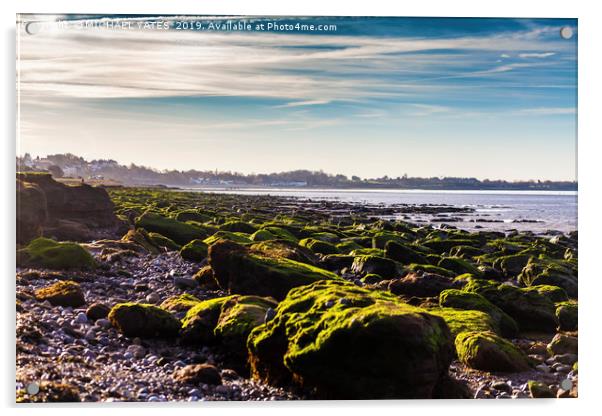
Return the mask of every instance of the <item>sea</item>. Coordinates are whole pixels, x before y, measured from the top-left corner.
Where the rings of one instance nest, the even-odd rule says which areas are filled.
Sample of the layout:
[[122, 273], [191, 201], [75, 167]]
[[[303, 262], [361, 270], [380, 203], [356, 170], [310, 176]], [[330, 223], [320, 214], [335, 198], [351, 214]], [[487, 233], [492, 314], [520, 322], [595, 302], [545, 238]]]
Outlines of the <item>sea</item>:
[[205, 187], [192, 190], [207, 192], [252, 195], [270, 195], [315, 200], [339, 201], [364, 205], [396, 206], [404, 204], [409, 205], [443, 207], [448, 206], [470, 208], [469, 212], [453, 212], [440, 214], [408, 213], [385, 217], [389, 219], [400, 219], [421, 224], [428, 223], [437, 226], [444, 224], [467, 230], [483, 229], [500, 231], [525, 230], [541, 233], [552, 231], [567, 233], [577, 229], [577, 207], [578, 197], [576, 191], [499, 191], [481, 190], [471, 191], [449, 190], [408, 190], [389, 189], [383, 190], [347, 189], [269, 188], [233, 188]]

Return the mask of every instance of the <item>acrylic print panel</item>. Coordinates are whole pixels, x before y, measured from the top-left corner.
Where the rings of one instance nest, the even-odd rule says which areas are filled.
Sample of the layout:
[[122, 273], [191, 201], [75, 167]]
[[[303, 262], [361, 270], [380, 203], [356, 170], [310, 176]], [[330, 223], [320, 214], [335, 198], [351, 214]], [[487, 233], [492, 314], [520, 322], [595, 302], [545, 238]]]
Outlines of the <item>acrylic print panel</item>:
[[242, 400], [500, 398], [576, 397], [578, 384], [576, 111], [577, 23], [576, 19], [312, 17], [286, 17], [18, 15], [17, 255], [16, 288], [17, 299], [16, 402], [179, 401]]

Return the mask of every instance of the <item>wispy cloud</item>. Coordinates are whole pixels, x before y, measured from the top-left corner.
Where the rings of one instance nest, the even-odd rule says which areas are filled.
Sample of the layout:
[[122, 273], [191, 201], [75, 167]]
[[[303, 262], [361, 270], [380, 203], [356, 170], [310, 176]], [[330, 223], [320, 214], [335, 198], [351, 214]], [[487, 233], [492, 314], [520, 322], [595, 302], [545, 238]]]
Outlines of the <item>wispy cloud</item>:
[[546, 58], [552, 56], [556, 55], [555, 54], [554, 52], [547, 52], [543, 53], [523, 53], [519, 54], [519, 57], [522, 58]]

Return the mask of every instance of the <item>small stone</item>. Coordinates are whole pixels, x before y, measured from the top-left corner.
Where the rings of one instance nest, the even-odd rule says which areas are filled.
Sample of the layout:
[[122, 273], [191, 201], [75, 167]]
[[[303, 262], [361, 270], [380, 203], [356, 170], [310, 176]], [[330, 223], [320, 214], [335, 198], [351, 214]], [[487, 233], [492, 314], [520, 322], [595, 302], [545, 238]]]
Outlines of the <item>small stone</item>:
[[191, 278], [181, 277], [177, 276], [179, 277], [174, 277], [173, 281], [175, 286], [181, 289], [193, 288], [197, 287], [198, 283], [197, 281]]
[[146, 349], [143, 347], [139, 345], [131, 345], [125, 350], [132, 353], [134, 357], [139, 359], [144, 357], [146, 354]]
[[88, 319], [85, 313], [83, 312], [81, 312], [76, 316], [75, 321], [80, 324], [84, 324], [88, 322]]
[[550, 367], [548, 365], [544, 364], [540, 364], [534, 367], [536, 368], [536, 369], [542, 372], [546, 373], [550, 373], [551, 371]]
[[155, 304], [159, 302], [160, 300], [160, 298], [158, 294], [156, 293], [152, 293], [147, 296], [146, 295], [146, 300], [148, 303]]
[[111, 326], [110, 320], [103, 318], [96, 320], [96, 325], [101, 328], [106, 329], [110, 328]]
[[93, 321], [107, 317], [111, 309], [107, 305], [100, 303], [94, 303], [87, 308], [86, 313], [87, 318]]
[[222, 385], [222, 379], [219, 372], [215, 366], [208, 364], [195, 364], [193, 365], [188, 365], [174, 372], [174, 379], [177, 381], [187, 383], [192, 383], [196, 384], [201, 383], [216, 385]]
[[221, 375], [223, 379], [228, 380], [234, 380], [239, 378], [240, 377], [236, 371], [232, 369], [225, 369], [221, 371]]
[[576, 354], [566, 353], [564, 354], [560, 354], [553, 357], [555, 361], [556, 361], [560, 363], [568, 365], [572, 365], [576, 362], [577, 362], [578, 357]]
[[508, 383], [500, 381], [496, 382], [494, 382], [490, 387], [496, 390], [508, 393], [512, 393], [512, 388]]
[[554, 398], [555, 396], [551, 389], [545, 384], [541, 382], [531, 380], [528, 383], [528, 387], [530, 394], [532, 398]]

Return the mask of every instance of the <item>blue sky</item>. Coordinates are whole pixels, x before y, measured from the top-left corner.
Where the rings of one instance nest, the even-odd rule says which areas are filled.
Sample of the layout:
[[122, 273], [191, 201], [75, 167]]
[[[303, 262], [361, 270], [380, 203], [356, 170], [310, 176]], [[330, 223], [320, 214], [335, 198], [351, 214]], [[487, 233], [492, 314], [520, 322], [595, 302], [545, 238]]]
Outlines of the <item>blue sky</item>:
[[[303, 168], [364, 177], [395, 176], [466, 176], [482, 178], [576, 180], [577, 23], [575, 19], [307, 18], [123, 17], [94, 17], [83, 20], [101, 22], [128, 22], [168, 21], [170, 30], [112, 29], [50, 28], [34, 35], [20, 32], [20, 138], [17, 152], [38, 155], [68, 151], [89, 158], [108, 158], [161, 168], [229, 170], [250, 173], [279, 171]], [[222, 22], [336, 24], [336, 32], [274, 32], [184, 31], [175, 29], [175, 21]], [[575, 35], [569, 41], [559, 36], [561, 27], [571, 27]], [[41, 17], [23, 16], [24, 21]]]

